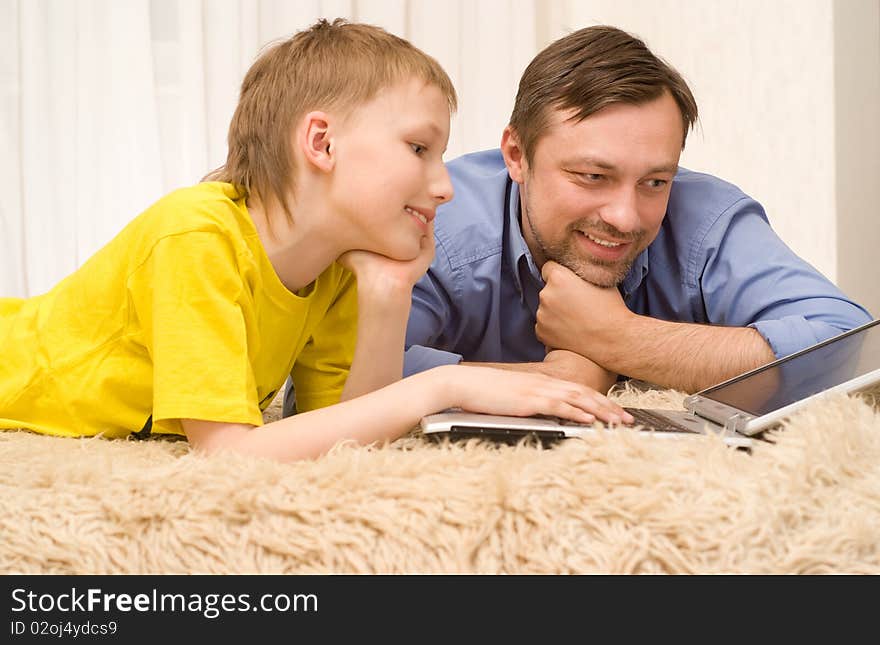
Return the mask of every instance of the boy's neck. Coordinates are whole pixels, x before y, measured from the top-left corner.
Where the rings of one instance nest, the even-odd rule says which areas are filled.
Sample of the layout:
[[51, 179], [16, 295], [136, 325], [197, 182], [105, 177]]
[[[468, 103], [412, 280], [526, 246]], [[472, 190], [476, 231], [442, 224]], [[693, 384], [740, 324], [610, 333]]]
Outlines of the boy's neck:
[[253, 195], [247, 199], [247, 207], [266, 253], [278, 277], [288, 290], [294, 293], [310, 284], [334, 261], [344, 252], [332, 235], [328, 235], [314, 224], [321, 221], [320, 213], [311, 213], [307, 204], [291, 202], [292, 222], [277, 201], [266, 203]]

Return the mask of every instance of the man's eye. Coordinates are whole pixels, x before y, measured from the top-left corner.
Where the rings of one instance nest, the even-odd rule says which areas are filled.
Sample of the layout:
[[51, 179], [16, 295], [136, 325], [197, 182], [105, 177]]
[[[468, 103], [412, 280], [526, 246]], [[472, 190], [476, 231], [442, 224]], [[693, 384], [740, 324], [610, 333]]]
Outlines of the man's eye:
[[414, 153], [421, 156], [427, 149], [426, 147], [419, 144], [414, 143], [410, 143], [410, 147], [411, 147]]
[[661, 188], [667, 185], [668, 181], [660, 179], [651, 179], [646, 182], [650, 188]]
[[592, 173], [581, 173], [581, 177], [587, 181], [593, 183], [598, 182], [604, 179], [604, 175], [600, 174]]

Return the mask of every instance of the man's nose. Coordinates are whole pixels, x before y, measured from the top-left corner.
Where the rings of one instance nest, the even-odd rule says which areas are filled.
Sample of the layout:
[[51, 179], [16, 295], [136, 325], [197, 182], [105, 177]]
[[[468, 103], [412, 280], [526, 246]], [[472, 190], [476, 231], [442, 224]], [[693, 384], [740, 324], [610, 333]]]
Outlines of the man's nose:
[[640, 225], [638, 211], [638, 198], [635, 187], [621, 187], [613, 193], [611, 197], [599, 213], [603, 221], [622, 233], [632, 233], [639, 230]]

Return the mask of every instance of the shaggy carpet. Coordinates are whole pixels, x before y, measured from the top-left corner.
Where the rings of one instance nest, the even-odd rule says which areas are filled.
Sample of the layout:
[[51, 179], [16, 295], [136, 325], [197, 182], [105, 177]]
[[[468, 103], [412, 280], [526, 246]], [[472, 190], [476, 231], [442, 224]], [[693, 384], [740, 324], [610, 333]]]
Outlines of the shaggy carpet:
[[[544, 449], [537, 445], [503, 446], [480, 442], [433, 444], [415, 432], [389, 445], [369, 448], [341, 445], [319, 460], [286, 465], [229, 455], [206, 457], [191, 453], [185, 442], [52, 438], [24, 432], [0, 432], [0, 573], [797, 573], [880, 573], [880, 416], [872, 398], [838, 396], [806, 408], [749, 453], [728, 448], [713, 436], [667, 441], [629, 430], [606, 433]], [[681, 404], [679, 393], [625, 389], [612, 393], [623, 404], [673, 408]], [[277, 415], [277, 401], [266, 417]]]

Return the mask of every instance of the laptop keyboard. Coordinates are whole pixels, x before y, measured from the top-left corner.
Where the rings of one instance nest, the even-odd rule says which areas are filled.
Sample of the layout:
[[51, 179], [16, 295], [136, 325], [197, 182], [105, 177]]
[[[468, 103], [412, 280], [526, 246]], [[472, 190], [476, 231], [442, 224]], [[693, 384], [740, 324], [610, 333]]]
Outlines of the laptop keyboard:
[[[679, 424], [669, 419], [660, 416], [646, 409], [624, 407], [624, 409], [634, 417], [635, 421], [634, 425], [639, 425], [643, 426], [647, 429], [662, 432], [702, 434], [699, 430]], [[558, 417], [544, 416], [544, 418], [552, 419], [565, 426], [583, 426], [584, 424]], [[593, 424], [587, 424], [587, 428]]]
[[623, 408], [633, 416], [635, 420], [635, 424], [644, 426], [648, 429], [660, 432], [676, 432], [699, 433], [698, 431], [683, 425], [678, 424], [670, 420], [653, 413], [645, 409], [637, 408]]

